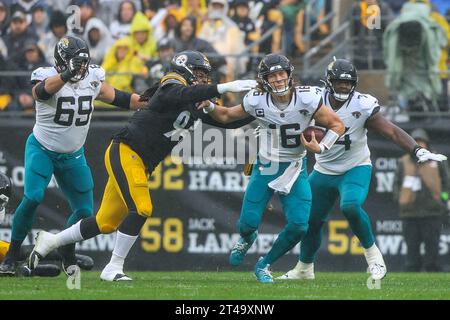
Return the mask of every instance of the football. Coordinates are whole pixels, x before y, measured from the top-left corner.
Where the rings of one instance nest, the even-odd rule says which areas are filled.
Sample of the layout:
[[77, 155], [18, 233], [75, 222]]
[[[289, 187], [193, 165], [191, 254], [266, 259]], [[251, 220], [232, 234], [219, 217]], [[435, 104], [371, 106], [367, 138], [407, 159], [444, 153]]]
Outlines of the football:
[[306, 141], [310, 142], [311, 140], [311, 134], [314, 130], [315, 137], [317, 141], [318, 142], [320, 143], [324, 136], [326, 132], [326, 130], [320, 127], [314, 126], [309, 126], [311, 127], [307, 127], [303, 132], [304, 138], [305, 136]]

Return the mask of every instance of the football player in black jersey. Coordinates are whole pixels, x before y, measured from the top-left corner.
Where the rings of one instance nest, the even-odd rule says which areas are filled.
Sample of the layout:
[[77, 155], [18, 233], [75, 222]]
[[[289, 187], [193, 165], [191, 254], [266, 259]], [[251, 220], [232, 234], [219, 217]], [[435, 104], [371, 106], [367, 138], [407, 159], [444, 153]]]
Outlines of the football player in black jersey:
[[229, 128], [239, 127], [253, 120], [252, 117], [226, 126], [215, 121], [198, 108], [198, 104], [216, 97], [226, 92], [237, 92], [248, 91], [256, 86], [256, 80], [241, 80], [215, 85], [207, 84], [211, 67], [205, 55], [195, 51], [184, 51], [175, 55], [171, 63], [171, 70], [161, 80], [158, 86], [152, 87], [141, 97], [148, 100], [148, 106], [134, 113], [125, 127], [115, 135], [105, 154], [105, 164], [109, 177], [105, 190], [101, 206], [95, 217], [87, 218], [55, 235], [47, 232], [40, 232], [34, 249], [29, 258], [29, 269], [35, 268], [41, 259], [54, 249], [61, 246], [91, 238], [99, 234], [117, 231], [116, 243], [110, 263], [105, 267], [100, 278], [107, 281], [132, 280], [122, 272], [124, 261], [146, 220], [152, 213], [152, 204], [149, 192], [147, 175], [152, 173], [156, 167], [171, 151], [178, 141], [170, 138], [175, 130], [190, 128], [196, 120], [200, 119], [206, 123]]

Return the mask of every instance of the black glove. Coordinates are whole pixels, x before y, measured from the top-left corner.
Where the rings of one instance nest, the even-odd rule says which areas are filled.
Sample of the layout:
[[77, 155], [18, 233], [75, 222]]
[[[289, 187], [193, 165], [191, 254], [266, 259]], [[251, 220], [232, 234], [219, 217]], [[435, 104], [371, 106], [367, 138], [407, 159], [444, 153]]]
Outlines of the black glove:
[[75, 82], [78, 81], [75, 77], [80, 71], [86, 59], [83, 57], [76, 56], [71, 59], [70, 60], [67, 67], [65, 71], [61, 73], [60, 78], [65, 82], [69, 82], [67, 81], [71, 80]]
[[139, 100], [141, 102], [145, 101], [145, 102], [150, 100], [150, 99], [155, 93], [159, 87], [159, 83], [156, 84], [146, 90], [145, 91], [145, 92], [140, 95]]

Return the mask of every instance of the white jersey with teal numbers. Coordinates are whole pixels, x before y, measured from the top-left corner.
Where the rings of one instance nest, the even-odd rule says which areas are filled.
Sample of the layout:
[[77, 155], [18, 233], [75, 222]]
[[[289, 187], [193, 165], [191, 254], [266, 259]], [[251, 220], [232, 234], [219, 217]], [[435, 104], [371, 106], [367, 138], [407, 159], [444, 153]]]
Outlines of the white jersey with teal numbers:
[[[370, 151], [367, 144], [367, 130], [365, 126], [367, 120], [372, 116], [379, 111], [380, 107], [377, 99], [370, 95], [360, 93], [355, 91], [348, 101], [347, 100], [341, 108], [335, 111], [336, 113], [344, 123], [346, 131], [332, 147], [330, 150], [326, 150], [321, 154], [316, 154], [316, 162], [314, 169], [323, 174], [338, 175], [343, 174], [354, 167], [362, 165], [371, 165], [370, 155]], [[323, 89], [322, 95], [324, 104], [331, 109], [330, 96], [329, 92]]]
[[[37, 140], [48, 150], [60, 153], [73, 153], [82, 147], [85, 142], [89, 128], [93, 106], [93, 102], [100, 92], [102, 82], [105, 78], [105, 73], [104, 69], [96, 65], [89, 65], [89, 73], [84, 80], [74, 83], [68, 82], [56, 93], [49, 100], [43, 101], [36, 101], [36, 122], [33, 129], [33, 133]], [[41, 81], [58, 73], [54, 67], [41, 67], [32, 72], [31, 81]]]
[[260, 156], [272, 161], [283, 162], [289, 162], [299, 160], [305, 156], [306, 152], [300, 140], [300, 135], [303, 130], [309, 126], [314, 115], [322, 103], [321, 90], [317, 87], [295, 87], [290, 103], [283, 111], [275, 106], [269, 93], [252, 90], [247, 93], [243, 100], [243, 107], [246, 112], [255, 117], [261, 129], [259, 152]]

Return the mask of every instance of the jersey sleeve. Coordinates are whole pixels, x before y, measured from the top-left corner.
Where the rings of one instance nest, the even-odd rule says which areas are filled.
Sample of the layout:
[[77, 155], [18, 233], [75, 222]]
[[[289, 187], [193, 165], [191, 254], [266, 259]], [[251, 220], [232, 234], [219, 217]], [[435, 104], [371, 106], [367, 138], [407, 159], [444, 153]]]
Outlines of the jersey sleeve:
[[368, 94], [359, 94], [356, 98], [358, 99], [360, 107], [365, 118], [368, 119], [370, 118], [378, 112], [380, 111], [380, 106], [378, 100], [374, 97]]
[[265, 93], [253, 89], [248, 92], [245, 96], [243, 100], [242, 105], [245, 111], [248, 113], [253, 116], [257, 116], [256, 113], [256, 107], [258, 107], [259, 103], [259, 101], [264, 94]]
[[57, 74], [56, 70], [52, 67], [39, 67], [32, 72], [31, 77], [31, 83], [33, 84], [37, 82], [42, 81], [47, 78], [56, 74]]
[[310, 114], [314, 115], [323, 103], [322, 95], [322, 91], [321, 88], [317, 87], [309, 87], [309, 90], [301, 91], [299, 93], [299, 98], [301, 102], [301, 104], [307, 108]]
[[90, 68], [90, 72], [93, 72], [96, 80], [101, 81], [101, 82], [105, 81], [105, 71], [103, 68], [103, 67], [93, 64], [92, 64], [88, 67]]

